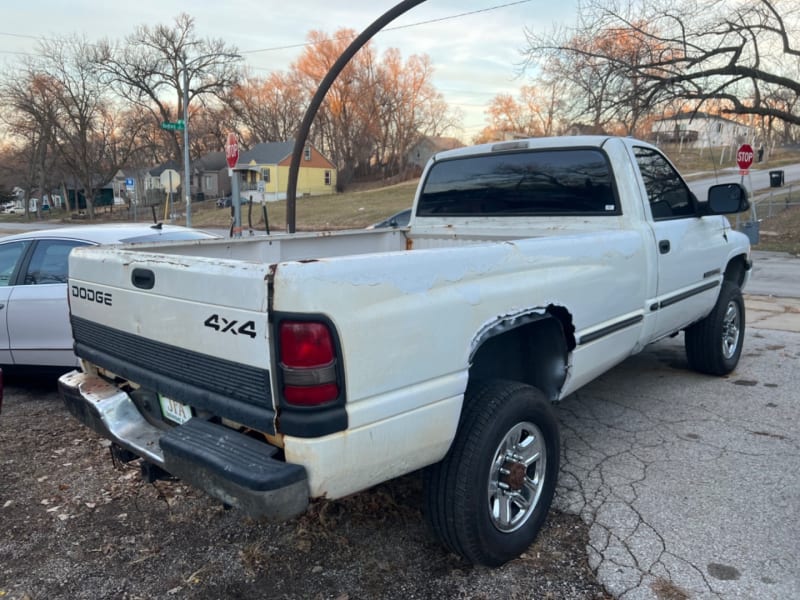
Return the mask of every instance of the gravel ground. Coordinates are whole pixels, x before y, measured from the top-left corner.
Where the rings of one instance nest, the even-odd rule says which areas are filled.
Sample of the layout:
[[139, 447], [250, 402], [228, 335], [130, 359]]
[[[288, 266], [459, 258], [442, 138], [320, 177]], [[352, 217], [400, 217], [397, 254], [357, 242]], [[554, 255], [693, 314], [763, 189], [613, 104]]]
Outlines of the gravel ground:
[[586, 564], [587, 527], [575, 516], [553, 511], [536, 543], [521, 557], [496, 570], [471, 566], [443, 550], [427, 529], [422, 518], [420, 477], [413, 474], [341, 500], [315, 502], [304, 516], [278, 525], [252, 520], [177, 481], [142, 482], [136, 465], [112, 465], [108, 443], [70, 418], [57, 396], [54, 379], [27, 379], [6, 375], [5, 403], [0, 418], [0, 598], [17, 600], [62, 599], [214, 598], [405, 599], [609, 599]]

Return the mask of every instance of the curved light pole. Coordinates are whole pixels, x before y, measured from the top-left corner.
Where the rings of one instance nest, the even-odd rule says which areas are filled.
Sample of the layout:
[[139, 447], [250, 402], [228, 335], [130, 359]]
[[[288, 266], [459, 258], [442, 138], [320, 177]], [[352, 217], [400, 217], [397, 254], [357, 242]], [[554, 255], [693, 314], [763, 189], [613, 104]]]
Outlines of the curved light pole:
[[298, 130], [291, 160], [287, 188], [287, 200], [286, 215], [287, 233], [295, 233], [296, 209], [296, 191], [300, 160], [311, 125], [326, 94], [336, 78], [351, 59], [362, 46], [386, 25], [399, 16], [426, 0], [404, 0], [385, 13], [364, 30], [347, 48], [336, 61], [323, 79], [314, 95]]

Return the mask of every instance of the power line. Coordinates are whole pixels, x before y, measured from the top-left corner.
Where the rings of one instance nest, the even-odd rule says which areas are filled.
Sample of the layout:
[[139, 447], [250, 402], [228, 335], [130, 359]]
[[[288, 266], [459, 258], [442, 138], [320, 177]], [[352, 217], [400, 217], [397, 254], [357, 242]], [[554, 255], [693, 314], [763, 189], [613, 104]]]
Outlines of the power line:
[[39, 55], [32, 53], [19, 51], [1, 50], [0, 49], [0, 54], [6, 54], [22, 56], [39, 56]]
[[[426, 20], [408, 24], [385, 28], [380, 33], [405, 29], [466, 17], [498, 10], [531, 2], [531, 0], [516, 0], [516, 1], [448, 16]], [[301, 48], [318, 44], [327, 41], [337, 41], [343, 39], [350, 39], [350, 35], [344, 35], [326, 38], [317, 42], [308, 42], [250, 50], [241, 50], [238, 54], [252, 54]], [[30, 39], [38, 41], [48, 40], [47, 37], [0, 31], [0, 36]], [[0, 53], [27, 56], [38, 56], [34, 53], [0, 50]], [[257, 70], [272, 70], [261, 67], [251, 66]]]
[[[377, 33], [380, 34], [386, 32], [410, 28], [465, 17], [497, 10], [527, 3], [532, 0], [517, 0], [517, 1], [494, 6], [486, 8], [433, 19], [426, 20], [408, 24], [385, 28]], [[251, 50], [240, 51], [240, 54], [252, 54], [256, 53], [277, 51], [300, 48], [311, 46], [327, 41], [337, 41], [343, 39], [349, 39], [351, 35], [343, 35], [334, 37], [326, 38], [318, 42], [308, 42]]]
[[527, 3], [532, 0], [519, 0], [517, 1], [491, 7], [485, 8], [450, 16], [433, 19], [405, 25], [400, 25], [392, 27], [386, 28], [382, 31], [391, 31], [403, 29], [454, 19], [492, 11], [513, 6]]
[[20, 34], [0, 31], [0, 36], [15, 37], [21, 38], [25, 38], [37, 40], [41, 39], [43, 39], [38, 36], [31, 35], [25, 34]]

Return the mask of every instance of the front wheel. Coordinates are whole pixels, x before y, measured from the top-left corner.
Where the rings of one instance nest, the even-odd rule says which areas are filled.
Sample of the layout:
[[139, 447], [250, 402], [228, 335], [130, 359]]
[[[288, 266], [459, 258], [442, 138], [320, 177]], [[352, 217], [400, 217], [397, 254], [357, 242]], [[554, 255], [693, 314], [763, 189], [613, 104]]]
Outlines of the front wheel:
[[458, 430], [452, 447], [441, 462], [425, 470], [426, 516], [434, 531], [448, 549], [472, 562], [489, 566], [499, 566], [523, 553], [534, 540], [546, 517], [554, 494], [559, 465], [560, 447], [558, 425], [549, 403], [536, 388], [516, 382], [493, 381], [471, 384], [466, 393]]
[[741, 292], [738, 286], [728, 281], [723, 281], [717, 302], [711, 313], [702, 320], [686, 329], [685, 334], [685, 348], [690, 368], [700, 372], [715, 375], [725, 375], [733, 371], [737, 365], [742, 351], [745, 329], [745, 308]]

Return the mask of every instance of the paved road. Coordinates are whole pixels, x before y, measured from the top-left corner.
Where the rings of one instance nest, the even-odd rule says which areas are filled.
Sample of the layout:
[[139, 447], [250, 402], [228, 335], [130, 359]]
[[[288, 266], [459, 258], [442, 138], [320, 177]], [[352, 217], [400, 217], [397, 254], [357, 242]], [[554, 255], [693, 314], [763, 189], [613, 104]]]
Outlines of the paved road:
[[[754, 322], [747, 333], [745, 351], [738, 369], [728, 378], [705, 377], [688, 371], [680, 337], [664, 341], [629, 360], [561, 403], [558, 411], [562, 425], [563, 453], [556, 507], [580, 515], [590, 527], [589, 561], [606, 590], [622, 600], [690, 599], [695, 600], [782, 600], [800, 597], [800, 403], [797, 399], [800, 334], [757, 327]], [[800, 301], [793, 319], [800, 326]]]
[[590, 527], [589, 561], [606, 590], [622, 600], [782, 600], [800, 597], [800, 404], [797, 400], [800, 370], [800, 259], [781, 253], [753, 252], [754, 270], [746, 295], [747, 329], [744, 353], [736, 371], [724, 379], [702, 376], [688, 370], [681, 337], [662, 341], [629, 360], [564, 401], [559, 408], [563, 442], [562, 465], [556, 507], [580, 515]]
[[746, 289], [747, 294], [769, 296], [776, 296], [786, 298], [800, 298], [800, 258], [785, 253], [758, 251], [752, 251], [753, 271]]
[[[707, 197], [707, 191], [710, 186], [719, 183], [738, 183], [742, 181], [747, 190], [754, 191], [764, 190], [770, 187], [770, 178], [769, 171], [774, 170], [782, 170], [784, 174], [784, 189], [788, 189], [790, 185], [795, 189], [800, 181], [800, 164], [794, 164], [770, 168], [766, 167], [751, 169], [749, 175], [742, 178], [737, 168], [730, 168], [722, 169], [715, 174], [708, 174], [699, 179], [695, 179], [689, 182], [689, 187], [701, 201]], [[775, 191], [781, 191], [777, 187]]]

